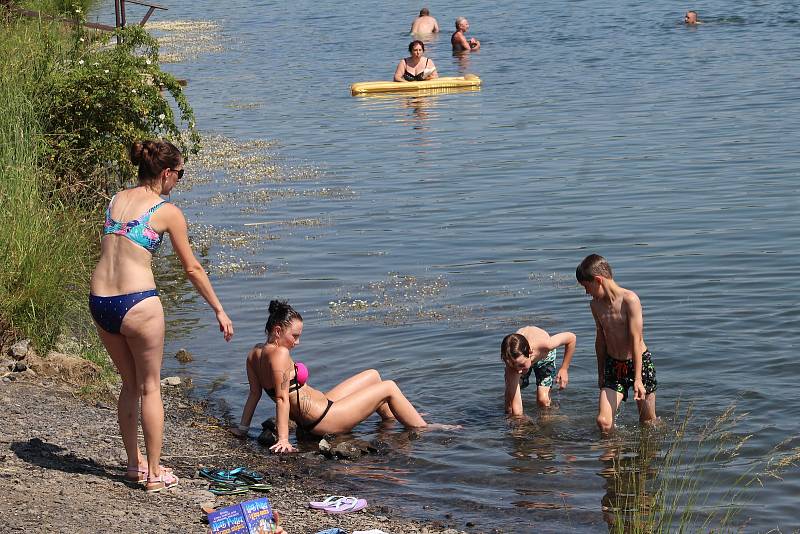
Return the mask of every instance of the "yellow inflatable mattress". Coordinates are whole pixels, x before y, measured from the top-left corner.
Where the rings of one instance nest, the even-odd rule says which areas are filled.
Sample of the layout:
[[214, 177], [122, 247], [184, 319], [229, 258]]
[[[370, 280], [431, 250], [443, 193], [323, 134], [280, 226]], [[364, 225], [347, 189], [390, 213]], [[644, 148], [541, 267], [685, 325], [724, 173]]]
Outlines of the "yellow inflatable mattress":
[[463, 77], [442, 77], [430, 80], [407, 82], [382, 81], [362, 82], [355, 83], [351, 85], [351, 92], [353, 96], [375, 93], [394, 92], [422, 91], [434, 89], [477, 87], [481, 86], [481, 79], [477, 76], [469, 74]]

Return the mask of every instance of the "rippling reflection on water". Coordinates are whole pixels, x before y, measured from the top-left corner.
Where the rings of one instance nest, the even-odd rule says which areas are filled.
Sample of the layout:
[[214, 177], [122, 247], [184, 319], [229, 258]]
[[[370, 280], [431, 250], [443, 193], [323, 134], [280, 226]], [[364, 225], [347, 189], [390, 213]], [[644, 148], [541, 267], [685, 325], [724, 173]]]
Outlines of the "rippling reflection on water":
[[[461, 434], [430, 432], [393, 454], [360, 462], [350, 476], [360, 496], [388, 496], [410, 516], [448, 515], [481, 531], [496, 527], [508, 532], [605, 530], [614, 510], [626, 525], [658, 502], [653, 490], [679, 423], [668, 423], [662, 439], [644, 437], [637, 427], [634, 404], [624, 405], [618, 439], [602, 440], [593, 427], [597, 397], [592, 320], [585, 295], [574, 282], [574, 268], [584, 255], [597, 251], [609, 258], [622, 285], [638, 291], [644, 305], [645, 337], [658, 370], [660, 416], [672, 422], [677, 398], [694, 404], [693, 420], [686, 433], [689, 444], [734, 402], [747, 416], [736, 422], [736, 436], [751, 436], [732, 457], [681, 462], [709, 496], [704, 513], [720, 503], [742, 473], [781, 452], [797, 447], [798, 375], [795, 355], [800, 324], [798, 162], [797, 6], [785, 3], [736, 6], [713, 0], [699, 10], [705, 25], [689, 29], [680, 24], [684, 7], [604, 2], [523, 6], [477, 3], [429, 6], [445, 29], [457, 15], [467, 16], [483, 47], [477, 55], [451, 57], [446, 34], [430, 39], [426, 49], [443, 75], [478, 74], [484, 82], [479, 92], [352, 98], [349, 83], [390, 77], [409, 41], [404, 32], [417, 7], [299, 1], [289, 10], [278, 4], [180, 2], [170, 4], [169, 17], [215, 21], [222, 45], [169, 68], [189, 81], [188, 92], [202, 128], [230, 144], [210, 149], [216, 160], [197, 163], [194, 187], [175, 193], [173, 200], [186, 209], [194, 241], [237, 330], [232, 344], [221, 343], [208, 308], [185, 286], [172, 259], [158, 283], [171, 299], [168, 354], [183, 345], [196, 353], [196, 362], [183, 369], [167, 357], [166, 372], [190, 373], [201, 391], [212, 384], [237, 416], [247, 392], [243, 363], [246, 350], [262, 338], [267, 301], [287, 297], [307, 318], [299, 355], [309, 367], [314, 385], [326, 389], [358, 369], [374, 367], [396, 381], [431, 420], [463, 424]], [[526, 392], [527, 424], [504, 419], [499, 344], [505, 334], [532, 322], [550, 331], [571, 330], [579, 337], [568, 390], [555, 393], [556, 411], [541, 415]], [[736, 524], [759, 531], [796, 526], [797, 467], [788, 463], [783, 475], [742, 491], [746, 501]], [[357, 437], [404, 435], [366, 424], [357, 429]], [[266, 400], [256, 417], [273, 413]], [[351, 23], [366, 12], [368, 24]]]

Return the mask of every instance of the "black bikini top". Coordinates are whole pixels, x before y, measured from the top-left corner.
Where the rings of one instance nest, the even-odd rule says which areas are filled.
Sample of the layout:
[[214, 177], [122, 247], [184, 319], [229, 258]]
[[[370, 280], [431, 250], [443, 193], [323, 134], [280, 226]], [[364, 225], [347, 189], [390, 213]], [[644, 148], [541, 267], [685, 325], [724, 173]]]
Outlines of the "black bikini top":
[[[301, 363], [297, 363], [294, 365], [295, 375], [290, 381], [289, 386], [289, 393], [295, 392], [299, 390], [304, 385], [307, 378], [307, 369], [305, 372], [305, 376], [301, 378], [303, 378], [303, 383], [298, 382], [298, 366], [305, 370], [305, 366]], [[275, 395], [276, 391], [275, 388], [269, 388], [271, 389], [264, 388], [264, 391], [269, 395], [272, 400], [275, 400]]]
[[[289, 387], [289, 393], [297, 391], [303, 386], [298, 383], [296, 377], [291, 379]], [[271, 389], [264, 388], [264, 390], [268, 395], [271, 399], [275, 400], [275, 392], [276, 394], [275, 388], [269, 388]]]
[[426, 58], [426, 62], [425, 67], [422, 72], [417, 74], [413, 74], [408, 71], [408, 67], [404, 59], [404, 63], [406, 64], [406, 69], [404, 74], [403, 79], [410, 82], [415, 81], [423, 81], [424, 79], [425, 69], [428, 63], [428, 58]]

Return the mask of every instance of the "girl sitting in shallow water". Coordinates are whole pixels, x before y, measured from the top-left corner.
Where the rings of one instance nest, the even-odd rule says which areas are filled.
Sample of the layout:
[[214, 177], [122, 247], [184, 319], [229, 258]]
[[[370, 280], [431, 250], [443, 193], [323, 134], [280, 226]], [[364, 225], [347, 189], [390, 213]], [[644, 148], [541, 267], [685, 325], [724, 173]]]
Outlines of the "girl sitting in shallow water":
[[429, 426], [392, 380], [383, 380], [376, 370], [370, 369], [351, 377], [324, 393], [307, 384], [308, 372], [303, 364], [292, 359], [289, 351], [299, 344], [303, 328], [302, 316], [284, 301], [272, 300], [269, 306], [269, 316], [265, 327], [266, 343], [254, 345], [247, 357], [247, 373], [250, 389], [237, 434], [243, 436], [249, 426], [263, 389], [276, 403], [276, 424], [279, 440], [269, 449], [274, 452], [295, 452], [288, 439], [290, 418], [305, 431], [318, 435], [342, 433], [349, 431], [376, 411], [384, 419], [398, 419], [405, 427], [420, 428]]

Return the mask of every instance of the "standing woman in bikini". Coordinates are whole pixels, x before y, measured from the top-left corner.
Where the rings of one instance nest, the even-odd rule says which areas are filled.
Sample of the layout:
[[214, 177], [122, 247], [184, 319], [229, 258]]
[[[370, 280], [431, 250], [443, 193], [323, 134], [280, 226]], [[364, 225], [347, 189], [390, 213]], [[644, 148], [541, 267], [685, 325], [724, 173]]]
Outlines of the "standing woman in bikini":
[[[128, 460], [126, 481], [145, 484], [147, 492], [155, 492], [176, 485], [179, 481], [172, 472], [159, 464], [163, 437], [164, 414], [160, 388], [160, 378], [165, 332], [164, 315], [151, 268], [152, 255], [160, 246], [164, 232], [169, 233], [173, 249], [180, 259], [187, 277], [214, 311], [225, 340], [229, 341], [233, 334], [233, 326], [216, 296], [206, 273], [194, 255], [189, 244], [187, 224], [181, 209], [161, 198], [173, 189], [184, 173], [182, 155], [174, 145], [165, 141], [145, 141], [134, 143], [130, 151], [131, 160], [138, 168], [138, 186], [120, 192], [113, 197], [107, 209], [101, 244], [101, 256], [91, 278], [89, 305], [99, 336], [121, 376], [122, 385], [118, 403], [118, 421]], [[141, 416], [147, 459], [142, 456], [137, 442], [140, 399]]]
[[366, 370], [344, 381], [326, 393], [316, 390], [307, 384], [308, 371], [302, 363], [293, 361], [289, 351], [299, 344], [303, 328], [303, 318], [287, 302], [272, 300], [269, 306], [269, 316], [265, 327], [266, 343], [256, 345], [247, 356], [247, 373], [250, 389], [237, 433], [241, 438], [245, 435], [263, 390], [275, 401], [278, 441], [269, 448], [274, 452], [295, 452], [288, 439], [290, 418], [305, 431], [318, 435], [343, 433], [349, 431], [376, 411], [383, 419], [397, 419], [407, 427], [418, 428], [428, 425], [392, 380], [382, 380], [377, 370]]
[[424, 43], [419, 40], [414, 40], [409, 44], [408, 49], [411, 55], [410, 57], [400, 60], [393, 78], [394, 82], [401, 82], [405, 81], [412, 82], [438, 78], [438, 73], [435, 65], [433, 61], [423, 55], [425, 48]]

